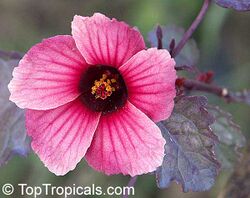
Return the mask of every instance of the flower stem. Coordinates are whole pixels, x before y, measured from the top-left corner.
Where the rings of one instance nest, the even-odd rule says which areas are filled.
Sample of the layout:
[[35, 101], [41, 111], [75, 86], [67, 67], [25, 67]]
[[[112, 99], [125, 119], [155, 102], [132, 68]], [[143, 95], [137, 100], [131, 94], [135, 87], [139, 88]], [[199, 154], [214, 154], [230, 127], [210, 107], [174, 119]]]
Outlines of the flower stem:
[[216, 95], [224, 99], [228, 102], [243, 102], [238, 100], [240, 99], [235, 98], [235, 96], [234, 92], [229, 91], [227, 88], [216, 86], [218, 85], [204, 83], [197, 80], [189, 79], [181, 79], [182, 82], [181, 83], [179, 87], [183, 87], [184, 88], [187, 90], [192, 90], [204, 92]]
[[[223, 90], [224, 89], [226, 88], [222, 88], [218, 86], [212, 84], [208, 84], [195, 80], [189, 79], [185, 79], [183, 82], [183, 87], [189, 90], [194, 90], [206, 92], [214, 94], [221, 97], [224, 97]], [[225, 90], [224, 93], [226, 92]]]
[[[133, 176], [135, 177], [131, 177], [127, 186], [128, 187], [133, 187], [135, 184], [137, 180], [137, 177], [139, 176]], [[125, 198], [128, 198], [129, 196], [128, 191], [126, 191], [124, 195], [121, 197]]]
[[185, 33], [183, 37], [176, 47], [173, 51], [172, 53], [172, 57], [176, 57], [180, 52], [185, 45], [186, 43], [190, 38], [200, 23], [204, 17], [208, 9], [211, 2], [211, 0], [204, 0], [204, 1], [203, 5], [199, 13], [189, 28]]

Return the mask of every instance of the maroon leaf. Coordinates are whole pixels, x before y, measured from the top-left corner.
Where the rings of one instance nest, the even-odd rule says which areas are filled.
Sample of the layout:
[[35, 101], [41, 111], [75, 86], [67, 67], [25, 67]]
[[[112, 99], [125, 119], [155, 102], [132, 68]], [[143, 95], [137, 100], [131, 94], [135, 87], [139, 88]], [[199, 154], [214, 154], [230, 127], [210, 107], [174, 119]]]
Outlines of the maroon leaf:
[[233, 168], [236, 162], [239, 160], [240, 156], [239, 148], [242, 148], [245, 144], [245, 138], [241, 132], [240, 128], [238, 125], [234, 123], [232, 119], [232, 115], [229, 113], [224, 111], [218, 107], [212, 106], [208, 106], [208, 111], [215, 117], [215, 121], [211, 126], [211, 127], [213, 131], [217, 136], [219, 140], [219, 142], [216, 146], [216, 155], [221, 164], [223, 169]]
[[206, 110], [207, 100], [204, 96], [188, 96], [186, 97], [182, 97], [177, 100], [174, 110], [170, 118], [158, 124], [166, 141], [165, 150], [165, 157], [162, 166], [157, 169], [156, 174], [158, 186], [161, 188], [167, 188], [173, 180], [181, 184], [184, 192], [191, 191], [204, 191], [210, 189], [214, 183], [218, 170], [219, 164], [215, 158], [213, 147], [217, 141], [217, 137], [213, 133], [210, 128], [214, 121], [213, 116]]
[[226, 8], [230, 8], [234, 9], [238, 11], [246, 11], [250, 10], [250, 1], [248, 0], [214, 0], [216, 4], [217, 4], [222, 7]]
[[22, 54], [15, 52], [8, 52], [0, 51], [0, 104], [1, 108], [0, 113], [0, 166], [6, 163], [14, 155], [12, 154], [17, 154], [25, 156], [28, 152], [30, 148], [30, 144], [29, 139], [26, 135], [25, 128], [25, 124], [24, 111], [20, 109], [13, 103], [9, 101], [9, 96], [10, 94], [7, 86], [12, 76], [12, 71], [15, 66], [17, 66], [19, 60]]

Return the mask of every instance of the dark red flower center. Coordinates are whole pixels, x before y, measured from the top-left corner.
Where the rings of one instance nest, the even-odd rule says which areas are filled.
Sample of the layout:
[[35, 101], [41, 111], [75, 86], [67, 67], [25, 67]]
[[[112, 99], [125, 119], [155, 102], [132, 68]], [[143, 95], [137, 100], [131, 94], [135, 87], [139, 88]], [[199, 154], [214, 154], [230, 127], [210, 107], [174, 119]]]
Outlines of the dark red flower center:
[[90, 66], [83, 75], [79, 85], [79, 89], [81, 93], [80, 98], [85, 105], [94, 111], [101, 112], [105, 113], [112, 112], [124, 106], [126, 102], [127, 98], [127, 89], [124, 81], [121, 75], [117, 69], [113, 67], [100, 65], [96, 66]]

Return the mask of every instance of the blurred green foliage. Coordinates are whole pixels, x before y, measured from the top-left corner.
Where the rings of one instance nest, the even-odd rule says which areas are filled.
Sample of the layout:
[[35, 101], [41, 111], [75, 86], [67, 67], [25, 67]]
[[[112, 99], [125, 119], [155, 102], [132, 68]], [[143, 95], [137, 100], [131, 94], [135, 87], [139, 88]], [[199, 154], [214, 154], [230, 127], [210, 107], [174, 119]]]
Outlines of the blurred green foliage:
[[[0, 49], [26, 52], [31, 46], [45, 38], [60, 34], [71, 34], [71, 23], [72, 19], [75, 14], [86, 16], [91, 15], [95, 12], [101, 12], [110, 17], [125, 21], [131, 25], [138, 27], [146, 39], [147, 33], [157, 24], [167, 25], [174, 24], [187, 28], [197, 13], [202, 3], [202, 0], [195, 1], [185, 0], [178, 0], [174, 1], [164, 0], [66, 0], [55, 0], [51, 1], [45, 0], [0, 0]], [[198, 29], [194, 36], [201, 51], [201, 57], [198, 66], [202, 71], [213, 70], [216, 72], [215, 80], [222, 85], [236, 90], [246, 88], [250, 88], [250, 80], [249, 76], [250, 70], [250, 41], [249, 37], [250, 33], [250, 13], [241, 13], [221, 8], [213, 4], [204, 21]], [[85, 186], [89, 186], [93, 183], [105, 187], [110, 185], [115, 186], [120, 185], [124, 186], [128, 183], [128, 178], [121, 175], [108, 177], [89, 168], [87, 164], [83, 161], [78, 165], [77, 169], [63, 177], [56, 177], [45, 168], [36, 155], [32, 154], [27, 158], [23, 159], [16, 157], [0, 170], [0, 186], [4, 183], [10, 182], [15, 185], [19, 183], [27, 183], [31, 185], [40, 185], [43, 183], [51, 183], [55, 185], [71, 185], [76, 184]], [[223, 187], [230, 173], [222, 173], [218, 179], [217, 183], [211, 191], [202, 193], [182, 193], [181, 187], [174, 183], [168, 190], [161, 190], [157, 189], [153, 175], [146, 175], [139, 177], [136, 187], [136, 193], [135, 197], [176, 197], [180, 198], [199, 197], [208, 198], [216, 197]], [[249, 129], [250, 125], [250, 107], [243, 104], [226, 104], [222, 100], [209, 95], [210, 103], [221, 105], [223, 109], [232, 113], [236, 122], [242, 126], [242, 130], [249, 139], [250, 135]], [[15, 197], [19, 197], [17, 193]]]

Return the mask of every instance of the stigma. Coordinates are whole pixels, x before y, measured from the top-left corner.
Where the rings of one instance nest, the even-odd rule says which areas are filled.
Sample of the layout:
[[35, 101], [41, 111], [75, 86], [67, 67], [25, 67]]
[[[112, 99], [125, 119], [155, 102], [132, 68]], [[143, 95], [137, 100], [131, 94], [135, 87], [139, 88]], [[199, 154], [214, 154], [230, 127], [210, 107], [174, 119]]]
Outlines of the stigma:
[[108, 78], [110, 77], [106, 74], [103, 74], [101, 78], [99, 80], [95, 80], [94, 83], [94, 84], [91, 88], [91, 92], [95, 97], [96, 99], [100, 98], [100, 99], [104, 100], [110, 96], [112, 95], [112, 93], [116, 91], [118, 87], [117, 86], [117, 80], [114, 78]]
[[79, 85], [80, 99], [83, 103], [85, 105], [92, 110], [96, 112], [101, 112], [104, 114], [112, 112], [124, 106], [126, 103], [128, 96], [127, 88], [124, 80], [122, 76], [116, 68], [110, 66], [102, 65], [97, 65], [95, 66], [90, 66], [82, 75]]

